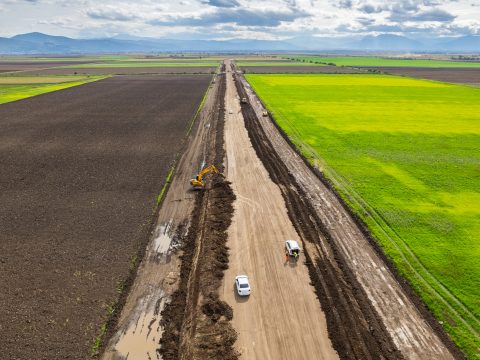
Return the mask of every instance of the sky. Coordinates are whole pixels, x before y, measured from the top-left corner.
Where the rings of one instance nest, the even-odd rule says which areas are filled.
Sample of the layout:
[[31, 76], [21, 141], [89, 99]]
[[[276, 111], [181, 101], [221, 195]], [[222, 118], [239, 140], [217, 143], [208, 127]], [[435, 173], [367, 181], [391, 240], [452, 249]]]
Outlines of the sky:
[[151, 0], [27, 0], [0, 0], [0, 36], [7, 37], [35, 31], [78, 38], [91, 38], [110, 37], [123, 34], [139, 37], [157, 37], [181, 39], [224, 39], [241, 38], [271, 40], [310, 36], [328, 37], [377, 35], [386, 33], [406, 36], [411, 38], [474, 35], [480, 35], [480, 0], [327, 0], [181, 0], [177, 1]]

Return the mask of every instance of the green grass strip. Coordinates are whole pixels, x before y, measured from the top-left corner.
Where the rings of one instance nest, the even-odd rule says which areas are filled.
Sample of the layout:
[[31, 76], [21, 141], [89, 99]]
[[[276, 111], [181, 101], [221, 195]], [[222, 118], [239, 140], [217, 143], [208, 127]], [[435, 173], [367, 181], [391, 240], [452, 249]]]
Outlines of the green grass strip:
[[176, 164], [174, 163], [170, 169], [165, 180], [165, 183], [162, 188], [158, 196], [157, 195], [157, 199], [156, 203], [158, 207], [161, 203], [171, 182], [175, 169]]

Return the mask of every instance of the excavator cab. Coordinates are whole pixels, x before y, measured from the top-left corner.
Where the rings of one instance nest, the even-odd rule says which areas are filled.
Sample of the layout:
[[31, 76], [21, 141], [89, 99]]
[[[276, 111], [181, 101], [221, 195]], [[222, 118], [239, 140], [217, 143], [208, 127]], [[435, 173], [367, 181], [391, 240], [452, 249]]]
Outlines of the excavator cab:
[[190, 184], [191, 184], [193, 189], [196, 190], [200, 190], [204, 188], [204, 184], [203, 177], [207, 174], [211, 172], [219, 173], [218, 169], [213, 165], [210, 165], [202, 170], [196, 177], [190, 180]]

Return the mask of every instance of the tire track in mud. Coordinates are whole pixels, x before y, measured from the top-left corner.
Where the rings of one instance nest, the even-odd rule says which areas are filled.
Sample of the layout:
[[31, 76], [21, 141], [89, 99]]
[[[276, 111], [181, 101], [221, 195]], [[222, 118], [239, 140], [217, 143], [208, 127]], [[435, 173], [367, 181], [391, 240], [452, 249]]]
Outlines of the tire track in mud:
[[[327, 320], [329, 334], [335, 349], [341, 358], [348, 359], [403, 359], [402, 355], [395, 346], [391, 338], [362, 289], [336, 249], [323, 224], [284, 163], [280, 159], [258, 121], [256, 114], [249, 104], [243, 104], [242, 111], [248, 132], [253, 146], [273, 180], [280, 188], [286, 204], [290, 218], [302, 240], [307, 264], [312, 282], [325, 313]], [[248, 97], [240, 82], [236, 79], [237, 90], [241, 97]]]
[[[161, 339], [159, 352], [164, 360], [177, 359], [212, 359], [233, 360], [239, 357], [233, 346], [237, 336], [230, 322], [233, 316], [233, 312], [230, 306], [219, 299], [218, 292], [223, 276], [224, 270], [228, 268], [227, 230], [231, 222], [235, 197], [229, 183], [219, 173], [207, 180], [206, 189], [195, 194], [195, 206], [192, 213], [190, 226], [187, 234], [182, 241], [182, 249], [179, 287], [172, 296], [171, 302], [167, 304], [162, 312], [162, 324], [164, 331]], [[221, 82], [216, 99], [217, 112], [212, 116], [211, 125], [215, 130], [208, 141], [210, 145], [205, 157], [206, 163], [213, 163], [222, 171], [224, 154], [223, 139], [225, 80], [225, 75], [221, 74], [216, 78]]]

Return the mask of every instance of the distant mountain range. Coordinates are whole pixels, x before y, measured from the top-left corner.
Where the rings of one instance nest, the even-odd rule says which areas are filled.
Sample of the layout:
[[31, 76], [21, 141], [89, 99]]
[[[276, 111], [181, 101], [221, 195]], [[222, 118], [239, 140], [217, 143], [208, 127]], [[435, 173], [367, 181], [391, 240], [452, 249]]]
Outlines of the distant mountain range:
[[0, 54], [59, 54], [132, 53], [179, 52], [259, 52], [266, 51], [270, 52], [279, 51], [319, 51], [323, 50], [334, 51], [371, 52], [377, 51], [388, 52], [444, 52], [467, 53], [480, 53], [480, 36], [473, 35], [453, 38], [428, 38], [415, 40], [402, 36], [385, 34], [376, 36], [356, 37], [342, 37], [338, 38], [309, 36], [298, 37], [283, 41], [238, 39], [230, 40], [190, 40], [142, 38], [125, 35], [118, 35], [112, 38], [90, 39], [76, 39], [60, 36], [53, 36], [34, 32], [14, 36], [10, 38], [0, 37]]

